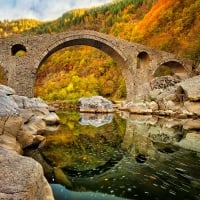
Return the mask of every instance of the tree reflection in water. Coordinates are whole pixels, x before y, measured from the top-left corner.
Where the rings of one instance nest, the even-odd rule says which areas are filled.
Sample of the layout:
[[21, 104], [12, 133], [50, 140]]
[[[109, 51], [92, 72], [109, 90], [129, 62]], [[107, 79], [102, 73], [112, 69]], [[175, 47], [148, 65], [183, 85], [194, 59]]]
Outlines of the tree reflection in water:
[[[74, 191], [81, 192], [85, 192], [89, 191], [108, 194], [130, 199], [146, 199], [150, 200], [159, 199], [200, 199], [200, 172], [199, 168], [200, 164], [200, 150], [198, 137], [200, 130], [185, 130], [181, 120], [168, 119], [164, 118], [159, 119], [151, 116], [131, 116], [127, 119], [120, 118], [119, 115], [113, 115], [113, 121], [101, 126], [92, 126], [92, 123], [86, 122], [90, 117], [87, 116], [85, 121], [80, 124], [79, 114], [75, 113], [72, 114], [60, 114], [62, 124], [60, 128], [57, 132], [53, 132], [45, 133], [47, 141], [46, 145], [39, 150], [43, 158], [53, 169], [53, 176], [48, 177], [51, 183], [60, 183]], [[99, 121], [93, 115], [92, 120]], [[192, 135], [195, 135], [196, 140], [193, 140]]]

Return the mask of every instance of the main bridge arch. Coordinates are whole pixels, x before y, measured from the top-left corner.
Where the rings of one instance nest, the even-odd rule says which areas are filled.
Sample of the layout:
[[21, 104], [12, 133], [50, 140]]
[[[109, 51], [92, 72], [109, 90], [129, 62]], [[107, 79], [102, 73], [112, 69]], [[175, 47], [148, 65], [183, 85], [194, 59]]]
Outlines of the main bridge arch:
[[125, 80], [127, 93], [127, 99], [131, 99], [131, 95], [133, 91], [132, 85], [129, 83], [133, 83], [132, 77], [133, 77], [129, 68], [129, 67], [126, 62], [127, 60], [126, 56], [127, 56], [119, 47], [114, 44], [112, 40], [109, 40], [109, 38], [106, 38], [104, 34], [100, 34], [95, 32], [95, 34], [92, 32], [86, 34], [85, 32], [80, 33], [78, 32], [72, 32], [71, 34], [69, 33], [60, 38], [55, 38], [58, 40], [55, 40], [48, 44], [39, 55], [38, 55], [34, 65], [35, 73], [36, 74], [40, 67], [43, 62], [52, 54], [56, 52], [61, 49], [72, 46], [79, 45], [85, 45], [93, 47], [98, 49], [104, 52], [111, 57], [112, 57], [119, 67]]

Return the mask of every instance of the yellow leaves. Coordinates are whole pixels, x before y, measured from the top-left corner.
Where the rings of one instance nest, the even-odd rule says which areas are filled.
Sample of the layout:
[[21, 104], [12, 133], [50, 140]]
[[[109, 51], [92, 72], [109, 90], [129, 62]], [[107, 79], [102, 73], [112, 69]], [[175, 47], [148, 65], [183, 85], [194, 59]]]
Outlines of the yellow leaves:
[[19, 29], [17, 26], [13, 26], [15, 27], [12, 27], [12, 32], [16, 33], [20, 30]]
[[26, 55], [26, 51], [20, 50], [14, 55], [20, 57], [22, 56], [25, 56]]
[[74, 89], [73, 83], [69, 83], [67, 87], [67, 91], [70, 92], [72, 92]]
[[[125, 88], [118, 85], [122, 84], [117, 81], [123, 79], [119, 68], [116, 64], [111, 57], [108, 56], [104, 53], [94, 48], [87, 46], [75, 46], [77, 47], [66, 48], [59, 51], [50, 56], [41, 67], [38, 73], [38, 80], [36, 85], [36, 95], [40, 96], [45, 99], [60, 99], [75, 100], [83, 96], [103, 95], [102, 88], [107, 87], [112, 87], [107, 89], [106, 95], [110, 94], [111, 96], [115, 94], [120, 94], [123, 92], [116, 92], [117, 88]], [[42, 88], [39, 91], [38, 88]]]
[[20, 33], [26, 30], [28, 30], [39, 25], [40, 23], [41, 25], [41, 22], [36, 20], [30, 19], [22, 19], [18, 20], [11, 20], [13, 21], [4, 20], [4, 23], [0, 22], [0, 36], [7, 37], [8, 35], [12, 35], [18, 33]]

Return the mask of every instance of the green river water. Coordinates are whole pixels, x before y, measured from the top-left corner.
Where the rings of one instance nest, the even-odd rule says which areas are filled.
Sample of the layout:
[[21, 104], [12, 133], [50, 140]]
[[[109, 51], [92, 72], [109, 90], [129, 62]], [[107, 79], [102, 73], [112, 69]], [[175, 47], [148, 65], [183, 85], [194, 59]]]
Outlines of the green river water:
[[[75, 197], [66, 197], [66, 199], [111, 199], [119, 196], [122, 199], [157, 200], [168, 200], [172, 199], [183, 200], [200, 200], [200, 154], [198, 146], [199, 141], [193, 140], [187, 140], [188, 136], [194, 135], [198, 137], [200, 130], [186, 130], [181, 122], [170, 119], [160, 119], [150, 116], [134, 116], [122, 117], [118, 114], [97, 115], [93, 114], [82, 114], [74, 112], [75, 113], [59, 113], [61, 120], [61, 124], [56, 131], [49, 131], [44, 134], [46, 138], [46, 143], [39, 151], [43, 159], [43, 167], [49, 182], [53, 184], [57, 183], [64, 187], [67, 191], [72, 192]], [[56, 189], [59, 194], [64, 196], [56, 199], [65, 199], [63, 189], [59, 190]], [[103, 198], [102, 194], [108, 195]], [[98, 194], [92, 197], [91, 194]]]

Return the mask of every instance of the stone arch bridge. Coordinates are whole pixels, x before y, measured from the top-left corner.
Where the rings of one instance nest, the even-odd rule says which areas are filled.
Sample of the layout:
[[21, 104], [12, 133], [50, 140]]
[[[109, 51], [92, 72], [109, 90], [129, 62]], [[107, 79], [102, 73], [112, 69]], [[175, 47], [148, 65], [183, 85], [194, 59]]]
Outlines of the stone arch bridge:
[[[160, 66], [164, 64], [168, 65], [174, 72], [185, 76], [192, 72], [192, 62], [188, 60], [180, 58], [172, 54], [166, 52], [160, 51], [144, 46], [94, 31], [84, 30], [79, 31], [73, 31], [61, 33], [37, 35], [38, 36], [19, 36], [7, 38], [0, 38], [0, 65], [4, 70], [8, 81], [8, 85], [16, 90], [17, 94], [32, 97], [34, 96], [34, 86], [37, 72], [44, 60], [50, 56], [53, 53], [65, 47], [77, 45], [86, 45], [91, 46], [103, 51], [113, 58], [120, 68], [126, 82], [127, 98], [129, 100], [136, 100], [136, 94], [142, 90], [142, 86], [153, 78], [153, 75]], [[16, 53], [20, 50], [26, 51], [26, 56], [16, 56]]]

